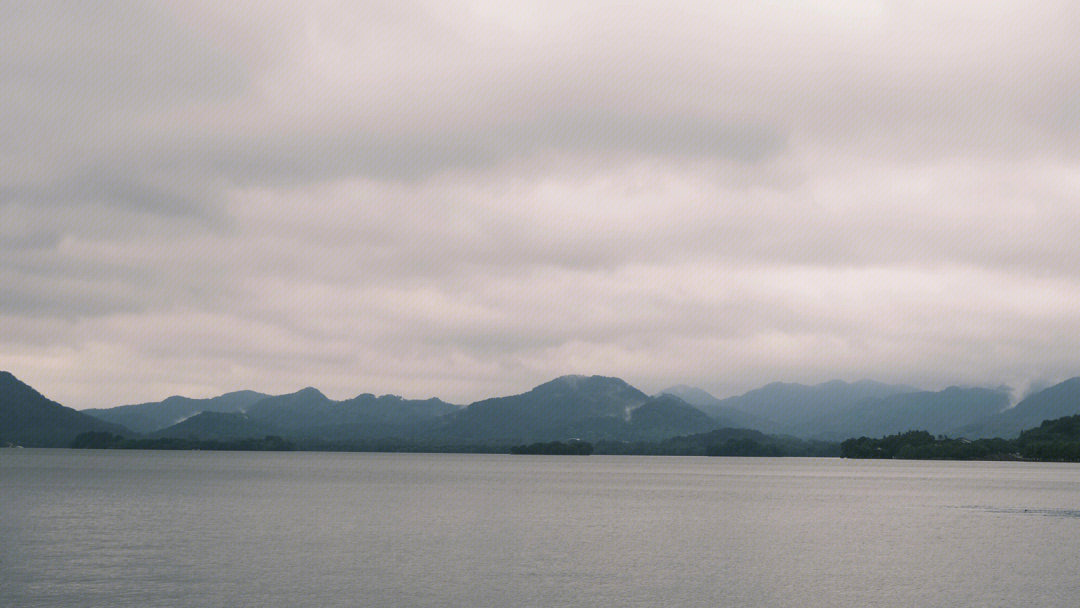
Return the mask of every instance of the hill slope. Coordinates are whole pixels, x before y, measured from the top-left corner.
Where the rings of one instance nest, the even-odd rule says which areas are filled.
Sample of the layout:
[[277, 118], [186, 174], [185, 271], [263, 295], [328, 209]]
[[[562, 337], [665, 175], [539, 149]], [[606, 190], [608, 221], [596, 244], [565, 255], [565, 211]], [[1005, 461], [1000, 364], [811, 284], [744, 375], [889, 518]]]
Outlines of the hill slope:
[[457, 440], [490, 442], [509, 441], [520, 442], [562, 440], [574, 438], [588, 440], [649, 440], [707, 431], [720, 425], [717, 421], [674, 395], [649, 396], [618, 378], [595, 376], [563, 376], [538, 386], [525, 393], [475, 402], [460, 412], [447, 416], [445, 425], [435, 430], [435, 436]]
[[809, 424], [820, 438], [835, 440], [864, 436], [875, 437], [895, 434], [910, 430], [925, 430], [934, 435], [945, 434], [955, 434], [956, 430], [992, 416], [1006, 407], [1009, 401], [1009, 392], [998, 389], [950, 387], [938, 392], [925, 391], [900, 394], [878, 399], [868, 399], [851, 408], [827, 415]]
[[664, 394], [650, 399], [645, 403], [631, 411], [629, 423], [630, 439], [639, 440], [655, 440], [684, 435], [704, 432], [719, 427], [719, 423], [713, 418], [676, 396]]
[[253, 419], [246, 414], [238, 412], [212, 412], [208, 411], [196, 414], [176, 424], [153, 433], [152, 437], [160, 437], [207, 440], [228, 440], [265, 437], [271, 435], [284, 435], [280, 429], [269, 423]]
[[720, 427], [752, 429], [770, 432], [777, 430], [780, 426], [774, 421], [724, 404], [722, 400], [699, 388], [683, 385], [676, 385], [663, 390], [660, 394], [667, 394], [676, 396], [715, 419]]
[[962, 430], [964, 434], [970, 437], [1015, 437], [1023, 430], [1037, 427], [1044, 421], [1080, 414], [1080, 377], [1076, 377], [1027, 396], [1016, 405], [975, 424], [969, 425]]
[[865, 380], [853, 383], [835, 380], [812, 386], [793, 383], [773, 383], [738, 396], [721, 400], [721, 405], [759, 416], [776, 422], [782, 430], [800, 436], [812, 436], [818, 430], [812, 426], [815, 421], [825, 416], [851, 408], [868, 399], [878, 399], [894, 395], [918, 391], [908, 386], [886, 384]]
[[577, 427], [584, 425], [592, 432], [603, 433], [602, 427], [629, 419], [630, 411], [646, 402], [649, 397], [620, 379], [598, 376], [563, 376], [538, 386], [525, 393], [504, 397], [492, 398], [472, 403], [463, 410], [451, 415], [441, 434], [462, 440], [495, 440], [534, 441], [563, 439]]
[[82, 412], [108, 422], [119, 424], [139, 433], [149, 433], [168, 427], [200, 412], [240, 412], [256, 402], [267, 397], [267, 395], [252, 391], [237, 391], [206, 399], [196, 399], [179, 396], [171, 396], [161, 401], [119, 406], [111, 408], [82, 410]]
[[266, 397], [248, 406], [244, 412], [215, 413], [205, 412], [155, 432], [154, 436], [208, 439], [229, 439], [280, 435], [295, 439], [316, 439], [332, 441], [393, 437], [414, 436], [431, 427], [440, 416], [458, 411], [458, 407], [438, 399], [408, 400], [393, 395], [375, 396], [367, 393], [342, 402], [331, 400], [315, 388], [309, 387], [293, 393]]
[[12, 444], [28, 447], [67, 447], [75, 437], [81, 433], [91, 431], [103, 431], [132, 435], [131, 431], [121, 426], [103, 421], [62, 405], [46, 398], [8, 372], [0, 370], [0, 446]]

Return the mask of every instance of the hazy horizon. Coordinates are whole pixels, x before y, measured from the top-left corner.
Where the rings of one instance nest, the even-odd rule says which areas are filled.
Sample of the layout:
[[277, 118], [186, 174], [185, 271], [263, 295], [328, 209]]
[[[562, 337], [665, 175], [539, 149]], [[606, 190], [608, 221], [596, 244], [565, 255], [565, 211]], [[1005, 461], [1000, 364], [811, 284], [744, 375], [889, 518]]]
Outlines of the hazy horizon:
[[[590, 377], [594, 374], [566, 374], [561, 376], [544, 380], [537, 384], [517, 388], [505, 393], [488, 393], [466, 401], [455, 401], [436, 394], [414, 394], [392, 390], [379, 392], [360, 389], [335, 393], [325, 391], [317, 386], [305, 385], [279, 392], [266, 392], [257, 387], [237, 387], [218, 392], [164, 395], [139, 401], [127, 400], [102, 405], [82, 406], [60, 402], [64, 406], [79, 410], [100, 409], [160, 402], [172, 397], [182, 397], [194, 399], [207, 399], [238, 392], [256, 392], [271, 396], [293, 394], [313, 387], [333, 401], [345, 401], [368, 393], [378, 397], [390, 395], [412, 400], [434, 398], [462, 407], [490, 398], [499, 398], [526, 393], [540, 385], [568, 376]], [[683, 384], [667, 384], [655, 389], [646, 388], [626, 378], [619, 379], [649, 395], [660, 395], [666, 391], [680, 388], [704, 391], [707, 395], [720, 400], [742, 396], [752, 391], [776, 384], [819, 386], [839, 381], [851, 385], [867, 382], [886, 384], [871, 378], [863, 378], [847, 380], [837, 377], [815, 382], [791, 382], [780, 379], [767, 382], [736, 393], [726, 394], [715, 394], [699, 386]], [[936, 392], [950, 388], [981, 388], [1008, 391], [1011, 396], [1008, 408], [1013, 407], [1024, 398], [1071, 378], [1064, 378], [1060, 380], [1033, 382], [1018, 386], [1001, 384], [978, 386], [952, 383], [947, 385], [932, 387], [901, 384], [891, 385], [907, 388], [914, 392]], [[56, 401], [49, 393], [48, 388], [26, 383], [46, 397]], [[26, 381], [13, 374], [19, 381]]]
[[365, 392], [465, 402], [518, 393], [565, 373], [616, 376], [650, 393], [677, 384], [696, 386], [722, 398], [772, 382], [876, 381], [926, 387], [1048, 384], [1080, 374], [1080, 150], [1080, 7], [1071, 2], [744, 2], [683, 4], [554, 2], [116, 2], [28, 2], [0, 16], [0, 82], [0, 366], [62, 404], [81, 409], [160, 400], [174, 394], [203, 398], [242, 388], [281, 394], [311, 385], [337, 400]]

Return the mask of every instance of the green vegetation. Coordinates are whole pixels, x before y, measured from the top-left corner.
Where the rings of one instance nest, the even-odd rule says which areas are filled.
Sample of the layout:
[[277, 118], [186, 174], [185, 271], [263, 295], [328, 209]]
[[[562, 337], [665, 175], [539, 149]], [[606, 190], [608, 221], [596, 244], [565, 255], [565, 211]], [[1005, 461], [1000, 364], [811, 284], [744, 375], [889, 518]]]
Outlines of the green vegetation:
[[1036, 460], [1075, 462], [1080, 462], [1080, 415], [1074, 415], [1052, 420], [1045, 421], [1038, 427], [1022, 432], [1015, 442], [1018, 451], [1025, 459]]
[[97, 419], [50, 400], [16, 378], [8, 372], [0, 371], [0, 446], [15, 445], [26, 447], [62, 447], [67, 445], [80, 433], [89, 431], [110, 432], [118, 433], [128, 431], [123, 427]]
[[585, 455], [594, 454], [703, 456], [836, 457], [865, 459], [1013, 460], [1080, 462], [1080, 414], [1044, 422], [1038, 427], [1025, 431], [1016, 439], [999, 438], [971, 440], [933, 435], [926, 431], [913, 431], [877, 438], [851, 438], [840, 443], [806, 440], [788, 436], [769, 435], [749, 429], [719, 429], [705, 433], [673, 437], [658, 441], [601, 441], [595, 444], [585, 441], [554, 441], [510, 446], [498, 443], [449, 443], [388, 438], [345, 442], [303, 441], [296, 443], [275, 435], [237, 439], [147, 438], [132, 439], [106, 430], [80, 433], [70, 445], [74, 448], [163, 450], [176, 449], [266, 451], [305, 450], [320, 451], [429, 452]]
[[794, 437], [778, 435], [768, 435], [755, 430], [747, 429], [724, 428], [702, 433], [675, 437], [653, 442], [621, 442], [611, 441], [599, 442], [596, 447], [597, 453], [606, 454], [649, 455], [706, 456], [830, 457], [839, 455], [839, 447], [837, 443], [799, 439]]
[[509, 453], [512, 446], [508, 444], [493, 442], [486, 443], [448, 440], [434, 440], [422, 438], [383, 437], [368, 439], [329, 440], [304, 438], [296, 440], [296, 449], [300, 451], [412, 453]]
[[85, 432], [76, 437], [70, 447], [78, 449], [131, 449], [154, 450], [222, 450], [245, 451], [290, 451], [296, 449], [293, 443], [278, 436], [266, 436], [262, 438], [249, 438], [225, 440], [209, 440], [174, 438], [131, 439], [109, 432]]
[[527, 445], [521, 445], [512, 447], [509, 451], [513, 454], [546, 455], [591, 455], [595, 449], [591, 443], [583, 441], [571, 441], [564, 443], [559, 441], [534, 443]]
[[1080, 462], [1080, 414], [1043, 422], [1040, 426], [1023, 432], [1016, 439], [980, 439], [973, 441], [942, 436], [935, 437], [926, 431], [911, 431], [876, 439], [864, 437], [849, 439], [840, 444], [840, 457], [851, 458], [982, 460], [1019, 460]]

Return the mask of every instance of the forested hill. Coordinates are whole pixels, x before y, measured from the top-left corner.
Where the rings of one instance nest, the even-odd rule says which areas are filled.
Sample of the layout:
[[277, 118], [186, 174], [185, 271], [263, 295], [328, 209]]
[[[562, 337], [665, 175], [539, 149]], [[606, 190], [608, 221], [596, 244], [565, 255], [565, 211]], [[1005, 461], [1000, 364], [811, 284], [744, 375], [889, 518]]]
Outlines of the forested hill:
[[128, 429], [90, 416], [50, 400], [6, 371], [0, 371], [0, 448], [9, 444], [27, 447], [66, 447], [80, 433], [93, 431], [132, 434]]
[[1042, 422], [1041, 426], [1024, 431], [1015, 439], [1000, 438], [969, 440], [940, 436], [936, 437], [925, 431], [913, 431], [874, 439], [865, 437], [849, 439], [841, 442], [840, 455], [846, 458], [897, 459], [1013, 460], [1080, 462], [1080, 414]]

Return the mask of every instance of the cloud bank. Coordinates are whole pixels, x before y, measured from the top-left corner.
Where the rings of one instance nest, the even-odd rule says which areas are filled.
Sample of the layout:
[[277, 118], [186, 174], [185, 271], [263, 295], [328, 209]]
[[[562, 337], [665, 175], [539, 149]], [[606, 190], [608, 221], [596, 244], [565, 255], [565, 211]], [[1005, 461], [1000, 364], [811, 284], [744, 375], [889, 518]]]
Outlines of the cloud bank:
[[1080, 9], [1068, 2], [877, 3], [836, 1], [684, 4], [676, 9], [659, 3], [193, 2], [11, 3], [0, 25], [0, 363], [64, 404], [82, 408], [247, 388], [279, 393], [314, 384], [336, 398], [377, 391], [458, 401], [519, 392], [563, 372], [617, 375], [648, 391], [683, 382], [726, 396], [765, 382], [871, 378], [920, 385], [1026, 383], [1080, 374], [1080, 218]]

